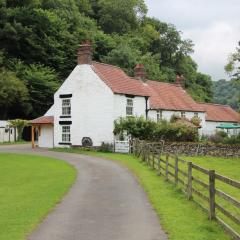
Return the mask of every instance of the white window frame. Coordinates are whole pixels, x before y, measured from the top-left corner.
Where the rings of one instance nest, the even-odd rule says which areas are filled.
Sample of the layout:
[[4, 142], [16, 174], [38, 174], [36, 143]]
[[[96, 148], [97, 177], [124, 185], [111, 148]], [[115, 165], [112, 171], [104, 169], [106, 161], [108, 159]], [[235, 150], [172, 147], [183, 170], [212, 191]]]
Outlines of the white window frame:
[[62, 100], [62, 116], [70, 116], [71, 114], [71, 99], [69, 98], [65, 98], [63, 99]]
[[62, 142], [65, 143], [70, 143], [71, 141], [71, 126], [69, 125], [62, 125]]
[[160, 122], [163, 118], [163, 114], [162, 110], [157, 110], [157, 122]]
[[126, 104], [126, 116], [133, 116], [133, 98], [127, 98], [126, 101], [127, 99]]
[[196, 117], [200, 117], [199, 116], [198, 112], [194, 112], [194, 116]]
[[186, 112], [185, 111], [181, 111], [181, 118], [186, 118]]

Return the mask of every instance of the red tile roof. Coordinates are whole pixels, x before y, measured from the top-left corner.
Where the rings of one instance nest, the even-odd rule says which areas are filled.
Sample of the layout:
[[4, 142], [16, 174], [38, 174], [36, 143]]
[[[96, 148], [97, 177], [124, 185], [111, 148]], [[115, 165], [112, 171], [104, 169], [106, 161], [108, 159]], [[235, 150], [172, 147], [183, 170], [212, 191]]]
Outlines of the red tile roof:
[[54, 122], [54, 117], [52, 116], [43, 116], [38, 118], [37, 118], [30, 121], [29, 120], [29, 124], [53, 124]]
[[192, 111], [201, 112], [205, 111], [186, 93], [186, 91], [179, 86], [172, 84], [148, 80], [145, 84], [140, 80], [135, 79], [128, 76], [123, 70], [118, 67], [106, 64], [95, 62], [93, 62], [92, 68], [96, 73], [111, 89], [115, 93], [122, 94], [126, 94], [138, 96], [150, 96], [150, 107], [153, 109], [181, 110], [186, 111]]
[[199, 103], [200, 106], [203, 107], [206, 112], [206, 119], [207, 121], [226, 122], [240, 122], [240, 114], [233, 110], [230, 106], [226, 105], [215, 104], [207, 103]]
[[149, 94], [147, 90], [144, 85], [144, 83], [138, 80], [132, 78], [128, 76], [127, 75], [121, 68], [114, 66], [106, 64], [95, 62], [93, 62], [92, 67], [92, 68], [95, 72], [105, 83], [114, 93], [123, 94], [133, 95], [138, 96], [149, 96]]
[[148, 80], [147, 83], [148, 85], [148, 89], [151, 94], [150, 101], [150, 105], [152, 109], [178, 110], [186, 111], [203, 112], [204, 112], [204, 109], [195, 102], [191, 97], [181, 86], [173, 84]]

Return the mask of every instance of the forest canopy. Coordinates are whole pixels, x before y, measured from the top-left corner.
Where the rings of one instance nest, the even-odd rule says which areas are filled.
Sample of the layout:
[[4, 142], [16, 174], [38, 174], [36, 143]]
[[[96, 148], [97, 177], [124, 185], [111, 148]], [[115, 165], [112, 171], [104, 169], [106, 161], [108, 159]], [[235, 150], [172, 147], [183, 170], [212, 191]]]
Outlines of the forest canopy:
[[0, 118], [32, 118], [37, 117], [45, 113], [53, 102], [53, 95], [56, 90], [69, 74], [76, 64], [76, 54], [79, 43], [83, 40], [89, 39], [93, 45], [93, 56], [94, 60], [116, 65], [122, 68], [127, 74], [132, 75], [134, 66], [138, 63], [144, 63], [148, 78], [157, 81], [174, 82], [177, 73], [185, 76], [186, 89], [196, 101], [211, 102], [213, 97], [211, 76], [198, 72], [197, 64], [191, 57], [194, 45], [190, 39], [183, 39], [180, 31], [173, 25], [147, 16], [147, 7], [144, 0], [124, 0], [120, 1], [108, 0], [0, 0], [0, 81], [4, 86], [4, 90], [0, 90]]

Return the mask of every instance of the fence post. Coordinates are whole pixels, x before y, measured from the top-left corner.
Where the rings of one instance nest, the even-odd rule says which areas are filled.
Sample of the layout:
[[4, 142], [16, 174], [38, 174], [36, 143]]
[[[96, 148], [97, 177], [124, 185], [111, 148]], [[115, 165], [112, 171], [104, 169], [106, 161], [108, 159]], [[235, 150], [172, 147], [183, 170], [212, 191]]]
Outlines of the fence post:
[[160, 161], [161, 157], [161, 151], [159, 151], [158, 156], [158, 169], [157, 174], [158, 176], [161, 175], [161, 164], [160, 166], [161, 162], [161, 159]]
[[215, 214], [215, 170], [209, 170], [209, 189], [210, 211], [209, 216], [210, 220], [214, 219], [216, 215]]
[[175, 161], [175, 183], [177, 186], [178, 182], [178, 157], [176, 154]]
[[188, 162], [188, 176], [187, 191], [187, 197], [189, 201], [192, 197], [192, 162]]
[[169, 154], [167, 154], [166, 157], [166, 170], [165, 168], [166, 172], [165, 174], [166, 180], [168, 180], [168, 167], [169, 161], [168, 163], [169, 159]]

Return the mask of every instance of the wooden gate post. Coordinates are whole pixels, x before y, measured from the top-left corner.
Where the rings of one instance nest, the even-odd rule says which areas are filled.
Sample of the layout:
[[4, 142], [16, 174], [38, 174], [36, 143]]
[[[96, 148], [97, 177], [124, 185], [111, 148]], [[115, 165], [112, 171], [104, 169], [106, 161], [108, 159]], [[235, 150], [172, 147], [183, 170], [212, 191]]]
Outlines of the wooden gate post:
[[215, 211], [215, 170], [209, 170], [209, 200], [210, 206], [209, 204], [210, 209], [208, 210], [210, 210], [209, 217], [210, 220], [215, 219], [216, 216]]
[[178, 182], [178, 157], [176, 154], [175, 161], [175, 175], [174, 173], [175, 177], [175, 183], [177, 186]]
[[187, 197], [189, 201], [192, 197], [192, 162], [188, 162], [188, 175], [187, 190]]

